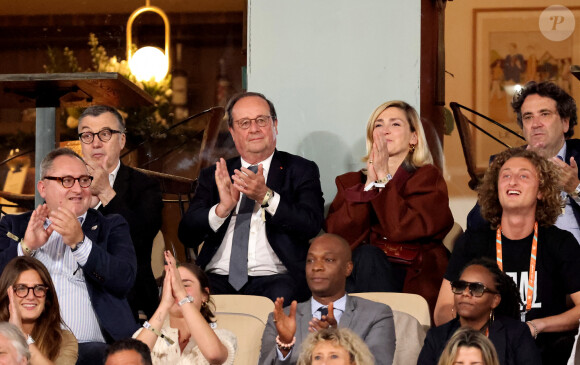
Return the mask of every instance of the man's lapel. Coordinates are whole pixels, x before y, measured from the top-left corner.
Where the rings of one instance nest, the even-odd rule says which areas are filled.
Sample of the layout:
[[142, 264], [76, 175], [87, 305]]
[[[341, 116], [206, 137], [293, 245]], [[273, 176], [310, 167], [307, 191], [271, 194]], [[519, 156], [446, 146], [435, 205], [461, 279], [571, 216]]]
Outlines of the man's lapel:
[[[572, 146], [572, 143], [569, 143], [570, 140], [566, 140], [566, 151], [565, 162], [570, 165], [570, 158], [573, 156], [577, 164], [580, 163], [580, 151]], [[580, 207], [576, 201], [570, 197], [569, 199], [575, 219], [580, 227]]]
[[296, 317], [296, 322], [297, 326], [296, 335], [297, 340], [303, 340], [302, 336], [304, 333], [304, 339], [308, 334], [309, 323], [312, 317], [311, 310], [311, 302], [312, 298], [304, 303], [299, 303], [297, 308]]
[[83, 232], [92, 242], [96, 244], [99, 233], [101, 228], [100, 223], [98, 219], [98, 214], [94, 209], [89, 209], [85, 218], [85, 220], [82, 225]]
[[573, 156], [577, 164], [580, 164], [580, 150], [576, 149], [572, 144], [570, 140], [566, 140], [566, 151], [565, 162], [570, 165], [570, 158]]
[[120, 168], [117, 173], [113, 186], [113, 189], [119, 194], [123, 195], [125, 192], [129, 187], [129, 169], [125, 165], [121, 164]]
[[239, 170], [241, 167], [241, 157], [237, 157], [230, 160], [227, 164], [228, 174], [229, 172], [230, 178], [234, 175], [234, 170], [237, 169]]
[[356, 307], [356, 305], [353, 299], [353, 298], [348, 295], [347, 294], [346, 301], [345, 310], [340, 320], [340, 327], [345, 327], [349, 328], [352, 320], [354, 316], [354, 311]]
[[275, 150], [270, 166], [267, 181], [267, 186], [271, 189], [279, 193], [280, 193], [283, 187], [286, 178], [286, 167], [281, 159], [280, 153], [276, 150]]

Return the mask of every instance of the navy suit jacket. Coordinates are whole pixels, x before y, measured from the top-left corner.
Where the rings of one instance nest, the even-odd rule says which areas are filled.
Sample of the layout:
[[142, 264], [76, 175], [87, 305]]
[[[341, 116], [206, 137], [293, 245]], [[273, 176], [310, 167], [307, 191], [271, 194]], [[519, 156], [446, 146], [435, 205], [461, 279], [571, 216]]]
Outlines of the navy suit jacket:
[[[298, 156], [276, 150], [272, 159], [267, 180], [267, 186], [280, 196], [280, 202], [274, 216], [266, 213], [266, 235], [273, 250], [291, 274], [305, 285], [305, 260], [309, 246], [309, 240], [318, 234], [322, 228], [324, 219], [324, 203], [320, 182], [319, 169], [315, 163]], [[179, 237], [182, 243], [197, 250], [198, 246], [205, 242], [196, 262], [204, 269], [221, 245], [231, 218], [231, 214], [215, 233], [209, 224], [209, 209], [219, 202], [219, 195], [215, 180], [215, 165], [201, 170], [198, 180], [198, 187], [187, 212], [182, 219], [179, 226]], [[241, 169], [241, 159], [237, 157], [227, 161], [227, 167], [230, 175], [234, 175], [234, 169]]]
[[143, 310], [150, 319], [157, 308], [159, 300], [159, 293], [151, 265], [151, 257], [153, 241], [161, 227], [163, 206], [161, 190], [158, 181], [130, 167], [121, 164], [116, 177], [113, 188], [117, 195], [105, 206], [101, 205], [98, 209], [103, 215], [114, 214], [119, 214], [123, 216], [129, 225], [131, 237], [137, 258], [137, 279], [128, 296], [129, 303], [136, 319], [138, 310]]
[[[114, 341], [131, 336], [138, 328], [126, 299], [127, 294], [134, 284], [136, 273], [136, 258], [127, 223], [121, 215], [113, 215], [105, 216], [93, 209], [89, 209], [82, 227], [85, 236], [91, 240], [93, 244], [87, 262], [82, 268], [85, 278], [89, 295], [105, 337]], [[12, 258], [16, 257], [18, 242], [6, 234], [10, 232], [19, 239], [23, 238], [32, 212], [28, 212], [20, 215], [6, 215], [0, 222], [0, 273]]]
[[[467, 219], [467, 229], [476, 231], [484, 228], [489, 228], [489, 223], [481, 215], [479, 203], [476, 204], [469, 213]], [[566, 145], [566, 151], [565, 162], [570, 165], [570, 158], [574, 157], [576, 163], [580, 166], [580, 139], [569, 139], [565, 141]], [[572, 209], [579, 227], [580, 225], [580, 207], [574, 199], [570, 199]], [[491, 156], [490, 161], [491, 162], [495, 156]], [[580, 168], [579, 169], [579, 180], [580, 178]], [[522, 148], [526, 148], [526, 146], [522, 146]]]
[[[384, 304], [353, 296], [347, 296], [345, 311], [340, 319], [338, 327], [351, 329], [366, 343], [375, 358], [375, 364], [382, 365], [389, 365], [393, 363], [396, 341], [393, 313], [390, 307]], [[259, 361], [260, 365], [273, 364], [296, 364], [301, 351], [301, 345], [309, 333], [309, 322], [312, 318], [311, 305], [311, 300], [298, 304], [296, 314], [296, 342], [291, 354], [285, 361], [278, 360], [277, 347], [275, 339], [278, 334], [273, 319], [273, 313], [270, 314], [263, 334]], [[290, 313], [288, 306], [284, 310], [286, 314]]]

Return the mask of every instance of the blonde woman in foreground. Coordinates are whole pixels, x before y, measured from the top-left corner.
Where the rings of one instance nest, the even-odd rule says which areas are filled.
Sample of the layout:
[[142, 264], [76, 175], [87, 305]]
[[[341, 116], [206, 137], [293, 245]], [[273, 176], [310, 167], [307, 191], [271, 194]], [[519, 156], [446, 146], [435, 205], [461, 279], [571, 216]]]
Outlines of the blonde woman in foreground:
[[489, 339], [479, 331], [465, 327], [458, 330], [451, 338], [445, 348], [437, 365], [453, 365], [457, 364], [466, 365], [500, 365], [496, 351], [493, 345]]
[[302, 351], [298, 361], [298, 365], [319, 365], [323, 364], [344, 365], [374, 365], [374, 358], [367, 346], [354, 332], [346, 328], [330, 328], [311, 333], [302, 344]]

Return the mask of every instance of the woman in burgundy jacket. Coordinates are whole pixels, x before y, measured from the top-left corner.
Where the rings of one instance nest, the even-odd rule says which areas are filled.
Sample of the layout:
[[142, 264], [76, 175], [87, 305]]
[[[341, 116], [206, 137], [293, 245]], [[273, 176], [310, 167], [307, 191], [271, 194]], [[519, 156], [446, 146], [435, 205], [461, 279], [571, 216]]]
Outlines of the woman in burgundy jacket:
[[415, 293], [423, 296], [428, 302], [432, 313], [437, 298], [438, 292], [448, 261], [448, 252], [441, 242], [453, 225], [453, 218], [449, 208], [447, 187], [440, 170], [432, 164], [432, 159], [421, 122], [415, 109], [404, 101], [391, 101], [382, 104], [372, 113], [367, 124], [366, 133], [367, 154], [363, 160], [367, 164], [366, 169], [356, 172], [349, 172], [336, 178], [337, 194], [330, 208], [326, 222], [326, 231], [344, 237], [350, 244], [353, 251], [354, 270], [347, 285], [347, 291], [354, 292], [389, 291]]

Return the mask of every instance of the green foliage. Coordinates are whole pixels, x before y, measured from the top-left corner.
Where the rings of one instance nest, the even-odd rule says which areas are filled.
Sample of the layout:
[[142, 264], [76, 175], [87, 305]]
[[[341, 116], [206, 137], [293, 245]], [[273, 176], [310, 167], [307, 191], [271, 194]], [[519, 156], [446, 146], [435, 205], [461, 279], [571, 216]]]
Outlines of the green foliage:
[[[161, 81], [157, 83], [154, 79], [144, 82], [137, 81], [135, 77], [131, 72], [127, 60], [118, 60], [116, 56], [109, 57], [105, 48], [100, 44], [95, 34], [89, 33], [89, 44], [92, 65], [85, 70], [88, 72], [117, 72], [131, 81], [154, 98], [156, 105], [151, 107], [131, 108], [125, 108], [119, 111], [125, 116], [128, 134], [142, 138], [150, 136], [163, 138], [170, 119], [172, 110], [170, 100], [172, 94], [171, 85], [171, 75], [169, 74]], [[48, 52], [49, 64], [44, 66], [47, 73], [74, 72], [83, 72], [83, 68], [79, 66], [78, 61], [72, 50], [66, 46], [61, 54], [54, 49], [49, 47]], [[77, 130], [80, 109], [67, 108], [66, 127]], [[133, 44], [133, 51], [137, 48]]]

